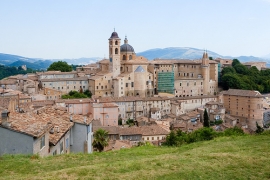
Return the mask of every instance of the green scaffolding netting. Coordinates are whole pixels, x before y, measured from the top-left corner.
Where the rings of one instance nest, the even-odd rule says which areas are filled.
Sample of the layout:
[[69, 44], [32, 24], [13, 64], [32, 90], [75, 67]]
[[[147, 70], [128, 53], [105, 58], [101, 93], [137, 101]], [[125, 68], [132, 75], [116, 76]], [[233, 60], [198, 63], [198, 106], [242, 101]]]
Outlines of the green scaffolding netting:
[[174, 72], [159, 72], [158, 75], [158, 92], [162, 92], [174, 94]]

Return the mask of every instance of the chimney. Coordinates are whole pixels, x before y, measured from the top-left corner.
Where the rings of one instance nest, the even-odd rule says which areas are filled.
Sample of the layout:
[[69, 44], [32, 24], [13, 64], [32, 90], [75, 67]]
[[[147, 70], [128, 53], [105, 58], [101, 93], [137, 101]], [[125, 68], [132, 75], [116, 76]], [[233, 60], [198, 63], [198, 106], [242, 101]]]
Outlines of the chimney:
[[50, 129], [50, 133], [53, 134], [54, 134], [54, 127]]
[[70, 117], [70, 122], [73, 122], [73, 118], [71, 114]]
[[55, 126], [56, 132], [59, 133], [59, 126]]

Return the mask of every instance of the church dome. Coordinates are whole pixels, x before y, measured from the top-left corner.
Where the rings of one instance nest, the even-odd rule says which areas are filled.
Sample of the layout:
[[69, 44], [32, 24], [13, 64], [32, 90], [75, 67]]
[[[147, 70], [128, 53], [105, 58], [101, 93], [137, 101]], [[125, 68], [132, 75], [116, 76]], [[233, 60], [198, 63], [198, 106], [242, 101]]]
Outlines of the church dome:
[[128, 52], [132, 52], [133, 53], [134, 52], [134, 48], [130, 45], [128, 43], [127, 36], [124, 41], [125, 42], [122, 46], [121, 44], [120, 51], [123, 53]]
[[117, 32], [114, 32], [112, 33], [110, 38], [119, 38]]
[[134, 48], [130, 45], [128, 44], [125, 44], [121, 45], [120, 51], [123, 52], [134, 52]]

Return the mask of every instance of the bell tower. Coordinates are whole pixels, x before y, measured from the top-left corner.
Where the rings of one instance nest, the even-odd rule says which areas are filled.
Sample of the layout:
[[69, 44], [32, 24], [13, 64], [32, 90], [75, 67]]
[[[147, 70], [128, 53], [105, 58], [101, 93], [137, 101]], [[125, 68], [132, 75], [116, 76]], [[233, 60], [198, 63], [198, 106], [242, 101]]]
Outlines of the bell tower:
[[117, 77], [120, 73], [120, 69], [121, 65], [120, 60], [120, 48], [121, 40], [118, 36], [117, 32], [114, 31], [111, 35], [112, 36], [108, 39], [109, 41], [109, 71], [112, 72], [113, 76], [113, 78]]
[[210, 81], [209, 76], [209, 59], [207, 51], [206, 53], [205, 51], [202, 58], [202, 62], [201, 66], [202, 70], [203, 82], [203, 94], [206, 95], [209, 93], [209, 79]]

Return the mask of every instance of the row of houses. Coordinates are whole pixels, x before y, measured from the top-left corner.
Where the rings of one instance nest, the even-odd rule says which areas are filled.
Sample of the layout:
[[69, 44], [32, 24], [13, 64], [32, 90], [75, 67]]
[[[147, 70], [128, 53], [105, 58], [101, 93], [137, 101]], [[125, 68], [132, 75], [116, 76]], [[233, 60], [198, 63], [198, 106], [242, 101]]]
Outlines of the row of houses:
[[2, 109], [0, 124], [0, 155], [7, 154], [38, 154], [43, 157], [44, 156], [60, 154], [72, 152], [76, 153], [81, 152], [89, 153], [92, 152], [92, 120], [91, 116], [76, 115], [72, 115], [62, 108], [52, 107], [43, 107], [41, 108], [33, 109], [28, 109], [23, 112], [10, 112]]

